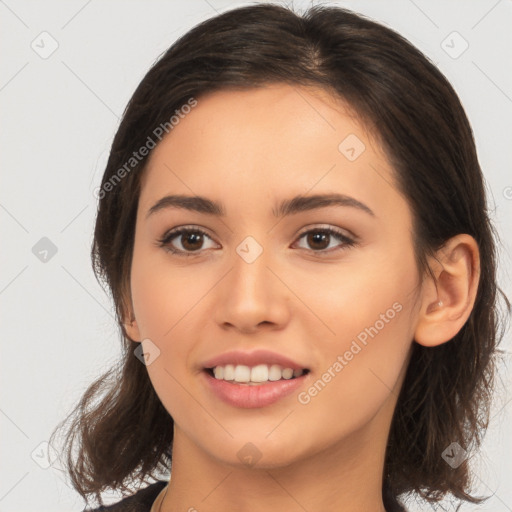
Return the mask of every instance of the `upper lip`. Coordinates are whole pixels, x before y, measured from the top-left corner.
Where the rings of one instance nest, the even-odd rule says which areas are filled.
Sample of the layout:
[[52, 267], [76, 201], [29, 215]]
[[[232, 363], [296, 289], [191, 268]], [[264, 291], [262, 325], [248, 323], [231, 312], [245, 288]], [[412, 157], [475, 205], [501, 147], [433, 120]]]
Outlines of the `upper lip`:
[[203, 365], [204, 368], [213, 368], [217, 366], [224, 366], [228, 364], [239, 365], [243, 365], [251, 367], [263, 364], [272, 365], [274, 364], [282, 366], [283, 368], [300, 369], [307, 369], [306, 366], [296, 362], [289, 358], [277, 353], [268, 350], [258, 349], [250, 352], [238, 351], [229, 351], [214, 357], [206, 361]]

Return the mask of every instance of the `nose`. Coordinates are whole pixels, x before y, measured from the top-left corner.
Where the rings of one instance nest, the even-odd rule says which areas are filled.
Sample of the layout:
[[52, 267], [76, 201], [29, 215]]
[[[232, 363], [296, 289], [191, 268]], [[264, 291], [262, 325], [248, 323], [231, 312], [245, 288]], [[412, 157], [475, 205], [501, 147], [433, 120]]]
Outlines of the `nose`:
[[261, 328], [274, 330], [283, 328], [289, 320], [290, 314], [289, 307], [292, 293], [286, 285], [286, 279], [279, 270], [271, 254], [264, 250], [253, 262], [237, 253], [235, 253], [231, 261], [232, 265], [230, 270], [220, 284], [217, 297], [216, 318], [217, 323], [224, 329], [236, 330], [245, 334], [257, 333]]

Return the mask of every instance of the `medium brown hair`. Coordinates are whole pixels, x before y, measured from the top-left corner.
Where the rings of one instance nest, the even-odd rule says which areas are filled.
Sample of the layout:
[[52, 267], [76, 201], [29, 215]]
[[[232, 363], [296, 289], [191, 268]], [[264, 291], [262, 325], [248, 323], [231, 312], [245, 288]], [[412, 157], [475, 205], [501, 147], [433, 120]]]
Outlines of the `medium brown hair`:
[[95, 275], [111, 292], [122, 337], [123, 355], [119, 363], [91, 385], [70, 415], [65, 447], [66, 463], [74, 488], [85, 498], [93, 493], [102, 504], [100, 493], [108, 489], [127, 489], [126, 484], [171, 467], [173, 421], [155, 393], [144, 365], [133, 354], [138, 344], [129, 338], [122, 324], [130, 310], [130, 272], [141, 177], [147, 162], [146, 156], [114, 183], [113, 178], [155, 131], [192, 97], [200, 103], [205, 94], [228, 89], [248, 89], [276, 83], [322, 88], [347, 103], [382, 146], [395, 173], [398, 188], [408, 201], [413, 217], [415, 254], [420, 275], [431, 272], [426, 260], [450, 238], [463, 232], [473, 236], [478, 244], [482, 266], [475, 305], [467, 322], [451, 341], [430, 349], [413, 342], [413, 351], [392, 421], [385, 459], [383, 496], [388, 505], [405, 493], [414, 492], [433, 502], [450, 493], [458, 499], [477, 502], [482, 499], [469, 495], [471, 476], [467, 461], [452, 469], [440, 455], [454, 440], [467, 451], [477, 448], [487, 427], [494, 386], [497, 346], [501, 337], [497, 295], [501, 293], [510, 313], [510, 303], [496, 284], [497, 235], [488, 216], [483, 177], [479, 164], [471, 127], [457, 95], [444, 75], [417, 49], [395, 31], [344, 8], [318, 5], [300, 15], [280, 5], [263, 4], [236, 8], [201, 23], [177, 40], [150, 69], [130, 99], [115, 137], [103, 177], [91, 255]]

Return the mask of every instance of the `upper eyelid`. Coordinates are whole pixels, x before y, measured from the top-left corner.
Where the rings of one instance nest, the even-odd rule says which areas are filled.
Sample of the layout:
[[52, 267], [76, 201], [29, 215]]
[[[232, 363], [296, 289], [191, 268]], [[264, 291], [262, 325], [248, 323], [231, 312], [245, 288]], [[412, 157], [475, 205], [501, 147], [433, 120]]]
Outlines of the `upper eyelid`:
[[335, 231], [338, 235], [343, 236], [357, 241], [358, 237], [350, 231], [345, 228], [341, 228], [330, 224], [321, 223], [307, 226], [299, 231], [296, 236], [301, 236], [306, 233], [310, 231], [314, 231], [316, 230], [321, 231], [322, 229]]
[[[328, 224], [324, 223], [316, 224], [309, 225], [301, 229], [295, 236], [296, 237], [302, 236], [310, 231], [326, 229], [334, 231], [341, 236], [343, 236], [356, 240], [359, 238], [349, 230]], [[171, 236], [177, 236], [182, 233], [179, 231], [197, 231], [205, 234], [213, 240], [216, 238], [209, 234], [208, 229], [197, 225], [183, 225], [165, 231], [163, 235], [159, 238], [162, 240]]]

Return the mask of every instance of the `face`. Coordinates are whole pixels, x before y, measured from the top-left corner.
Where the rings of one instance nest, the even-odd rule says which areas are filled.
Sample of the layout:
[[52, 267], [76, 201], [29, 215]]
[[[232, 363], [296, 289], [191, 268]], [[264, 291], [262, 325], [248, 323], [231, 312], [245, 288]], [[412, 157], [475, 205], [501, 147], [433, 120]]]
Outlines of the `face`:
[[[385, 437], [413, 340], [419, 277], [413, 254], [411, 211], [394, 185], [393, 173], [378, 145], [370, 138], [355, 116], [323, 91], [278, 84], [248, 91], [222, 91], [202, 97], [153, 151], [142, 180], [130, 282], [135, 322], [128, 332], [149, 354], [147, 371], [158, 396], [174, 420], [176, 441], [192, 447], [215, 461], [241, 465], [249, 460], [268, 467], [292, 464], [328, 449], [335, 450], [369, 431]], [[206, 199], [201, 203], [161, 199], [179, 195]]]

